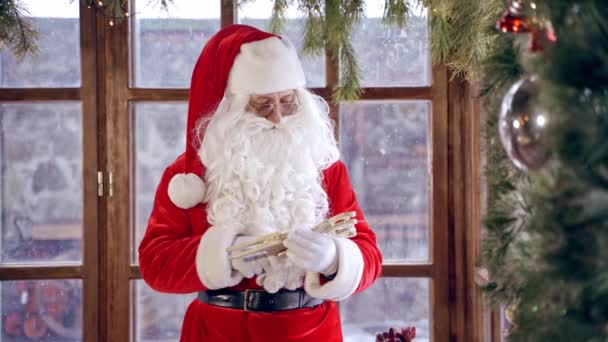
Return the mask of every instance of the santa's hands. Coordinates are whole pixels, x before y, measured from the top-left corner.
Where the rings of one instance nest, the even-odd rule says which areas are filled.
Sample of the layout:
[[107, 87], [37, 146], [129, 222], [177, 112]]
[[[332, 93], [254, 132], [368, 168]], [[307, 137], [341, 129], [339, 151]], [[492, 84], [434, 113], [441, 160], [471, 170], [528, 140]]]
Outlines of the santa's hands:
[[275, 293], [282, 288], [290, 290], [295, 290], [303, 285], [304, 279], [305, 271], [291, 262], [285, 254], [281, 256], [268, 256], [267, 259], [269, 263], [269, 268], [266, 268], [264, 273], [260, 275], [256, 278], [256, 283], [264, 288], [268, 293]]
[[338, 260], [337, 248], [333, 239], [326, 234], [308, 230], [297, 230], [289, 233], [288, 237], [283, 243], [287, 250], [286, 254], [289, 260], [306, 271], [321, 273], [327, 275], [331, 275], [337, 272]]
[[[265, 270], [271, 268], [267, 257], [263, 253], [259, 253], [249, 256], [247, 256], [235, 259], [232, 260], [232, 268], [242, 274], [246, 278], [253, 278], [254, 276], [262, 274]], [[256, 238], [257, 237], [239, 235], [234, 239], [233, 245], [236, 245], [248, 242]]]

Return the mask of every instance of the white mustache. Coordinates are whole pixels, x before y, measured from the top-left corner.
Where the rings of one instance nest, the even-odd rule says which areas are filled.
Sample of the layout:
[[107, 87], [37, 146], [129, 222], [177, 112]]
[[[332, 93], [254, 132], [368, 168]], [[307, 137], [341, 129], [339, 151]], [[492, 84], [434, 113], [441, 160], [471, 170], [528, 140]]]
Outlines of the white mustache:
[[258, 129], [262, 130], [267, 129], [292, 129], [294, 125], [300, 124], [301, 120], [301, 115], [297, 114], [290, 115], [282, 118], [277, 124], [265, 118], [261, 117], [254, 113], [245, 112], [242, 117], [238, 122], [237, 125], [241, 125], [246, 127], [250, 127], [253, 129]]

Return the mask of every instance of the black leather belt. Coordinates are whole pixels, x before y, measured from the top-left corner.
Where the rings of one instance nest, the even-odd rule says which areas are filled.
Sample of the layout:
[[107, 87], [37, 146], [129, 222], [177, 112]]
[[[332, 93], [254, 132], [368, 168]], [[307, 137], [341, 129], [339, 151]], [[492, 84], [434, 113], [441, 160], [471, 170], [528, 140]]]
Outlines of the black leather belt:
[[290, 310], [315, 306], [323, 303], [323, 300], [311, 297], [303, 290], [296, 290], [292, 291], [286, 290], [282, 290], [276, 293], [272, 294], [262, 290], [247, 290], [242, 292], [223, 289], [221, 290], [210, 290], [198, 292], [198, 299], [202, 302], [212, 305], [217, 306], [248, 311], [268, 312], [275, 311]]

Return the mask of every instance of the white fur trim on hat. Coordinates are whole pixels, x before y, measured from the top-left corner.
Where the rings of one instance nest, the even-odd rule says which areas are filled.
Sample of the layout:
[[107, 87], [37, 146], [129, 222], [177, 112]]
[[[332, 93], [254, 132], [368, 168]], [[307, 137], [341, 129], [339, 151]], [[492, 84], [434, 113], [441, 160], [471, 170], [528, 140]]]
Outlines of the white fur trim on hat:
[[240, 283], [243, 277], [239, 272], [232, 269], [232, 264], [226, 249], [231, 246], [237, 234], [234, 230], [213, 226], [206, 231], [202, 236], [197, 250], [195, 260], [196, 270], [200, 280], [209, 289], [217, 289], [234, 286]]
[[241, 45], [240, 52], [236, 57], [230, 72], [226, 91], [231, 94], [263, 94], [305, 87], [306, 82], [305, 77], [295, 46], [285, 37], [280, 38], [273, 37]]
[[363, 273], [364, 263], [362, 254], [356, 243], [349, 239], [340, 237], [333, 237], [338, 253], [338, 271], [334, 279], [322, 285], [320, 283], [320, 274], [313, 272], [307, 272], [305, 279], [305, 291], [312, 297], [337, 301], [345, 299], [355, 292], [360, 282]]
[[173, 176], [168, 185], [168, 195], [172, 202], [178, 207], [184, 209], [188, 209], [193, 207], [202, 202], [205, 194], [205, 185], [202, 179], [194, 173], [187, 173], [189, 174], [180, 173]]

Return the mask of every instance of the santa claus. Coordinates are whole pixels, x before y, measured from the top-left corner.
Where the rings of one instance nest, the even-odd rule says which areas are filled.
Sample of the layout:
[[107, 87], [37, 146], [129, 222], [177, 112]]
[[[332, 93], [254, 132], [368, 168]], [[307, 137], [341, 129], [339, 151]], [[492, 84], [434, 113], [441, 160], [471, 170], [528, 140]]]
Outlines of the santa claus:
[[[333, 125], [326, 102], [305, 89], [305, 77], [293, 45], [285, 38], [243, 25], [233, 25], [221, 30], [208, 41], [194, 68], [189, 97], [186, 152], [166, 169], [158, 186], [154, 205], [145, 235], [139, 247], [139, 262], [144, 280], [157, 291], [172, 293], [199, 293], [186, 312], [181, 335], [181, 342], [222, 341], [342, 341], [339, 311], [335, 303], [369, 287], [381, 272], [381, 257], [374, 234], [367, 224], [359, 207], [334, 137]], [[287, 233], [283, 243], [286, 252], [278, 255], [264, 253], [237, 259], [230, 258], [227, 248], [276, 231]], [[311, 229], [330, 216], [351, 211], [356, 213], [355, 237], [347, 238]]]

